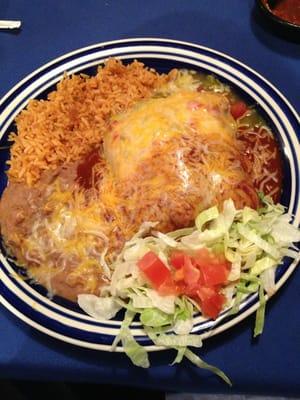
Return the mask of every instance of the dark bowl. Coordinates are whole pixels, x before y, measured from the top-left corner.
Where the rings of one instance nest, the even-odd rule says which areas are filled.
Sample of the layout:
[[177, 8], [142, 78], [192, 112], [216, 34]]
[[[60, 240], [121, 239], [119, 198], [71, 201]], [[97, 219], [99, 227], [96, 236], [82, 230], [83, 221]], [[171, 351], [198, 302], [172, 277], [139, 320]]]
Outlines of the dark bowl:
[[300, 42], [300, 25], [282, 19], [273, 14], [271, 9], [268, 5], [268, 0], [256, 0], [256, 3], [269, 29], [275, 33], [280, 35], [287, 39], [295, 41]]

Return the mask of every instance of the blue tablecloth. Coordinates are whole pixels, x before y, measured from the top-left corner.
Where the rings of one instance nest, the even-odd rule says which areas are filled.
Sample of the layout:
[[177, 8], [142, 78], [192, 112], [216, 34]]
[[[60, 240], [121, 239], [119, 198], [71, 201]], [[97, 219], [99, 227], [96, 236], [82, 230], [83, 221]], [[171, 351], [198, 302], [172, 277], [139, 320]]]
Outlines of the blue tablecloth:
[[[272, 34], [261, 25], [254, 11], [254, 0], [153, 0], [149, 1], [127, 0], [0, 0], [0, 19], [21, 19], [23, 24], [21, 32], [0, 32], [0, 97], [27, 74], [51, 59], [77, 48], [99, 42], [128, 37], [164, 37], [194, 42], [219, 50], [239, 59], [265, 76], [285, 94], [296, 109], [300, 110], [300, 44], [288, 42]], [[229, 389], [216, 378], [185, 363], [175, 367], [167, 366], [174, 355], [168, 352], [151, 355], [153, 367], [146, 371], [133, 367], [123, 355], [92, 351], [77, 348], [49, 338], [20, 322], [1, 306], [0, 311], [0, 377], [5, 378], [51, 380], [84, 381], [142, 386], [171, 391], [181, 391], [277, 394], [300, 394], [300, 288], [299, 284], [300, 272], [296, 271], [281, 291], [268, 303], [266, 325], [262, 337], [257, 340], [252, 339], [253, 316], [225, 333], [206, 342], [201, 353], [207, 361], [217, 365], [228, 373], [234, 382], [233, 388]]]

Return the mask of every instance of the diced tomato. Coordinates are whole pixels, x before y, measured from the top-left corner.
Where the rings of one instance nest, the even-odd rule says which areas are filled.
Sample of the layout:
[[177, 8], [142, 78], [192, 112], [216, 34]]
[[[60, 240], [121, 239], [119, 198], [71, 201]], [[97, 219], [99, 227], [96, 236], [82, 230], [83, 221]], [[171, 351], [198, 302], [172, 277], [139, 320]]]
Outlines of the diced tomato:
[[200, 267], [205, 265], [208, 263], [210, 264], [215, 263], [219, 263], [219, 259], [218, 258], [215, 254], [211, 252], [206, 248], [198, 249], [194, 257], [195, 263]]
[[226, 283], [229, 273], [230, 265], [221, 255], [217, 255], [213, 253], [209, 252], [209, 250], [204, 248], [198, 251], [194, 259], [195, 265], [198, 266], [201, 272], [201, 283], [205, 286], [213, 286], [222, 284]]
[[179, 251], [176, 251], [172, 253], [170, 257], [170, 264], [176, 269], [180, 269], [184, 264], [184, 259], [185, 255], [184, 253]]
[[227, 280], [228, 275], [229, 273], [226, 264], [220, 264], [222, 263], [215, 265], [211, 264], [207, 264], [206, 266], [201, 268], [202, 276], [203, 281], [206, 286], [213, 286], [221, 284], [224, 284]]
[[184, 280], [184, 271], [183, 266], [182, 268], [175, 270], [174, 275], [173, 273], [173, 278], [175, 282], [182, 281]]
[[192, 298], [198, 297], [197, 295], [198, 291], [201, 286], [200, 285], [198, 281], [197, 284], [193, 285], [186, 285], [184, 286], [184, 290], [183, 294], [184, 294]]
[[216, 292], [214, 288], [210, 287], [209, 287], [201, 286], [203, 287], [199, 287], [197, 291], [197, 294], [201, 301], [205, 301], [209, 299], [214, 296]]
[[221, 294], [216, 293], [212, 298], [201, 303], [201, 309], [204, 315], [213, 319], [216, 319], [222, 309], [223, 305], [225, 301], [224, 296]]
[[247, 105], [242, 101], [237, 101], [231, 105], [230, 112], [234, 119], [237, 119], [244, 115], [248, 109]]
[[218, 293], [212, 288], [206, 287], [202, 287], [197, 293], [199, 297], [201, 310], [204, 315], [211, 318], [216, 319], [222, 309], [223, 306], [225, 302], [225, 298], [222, 294]]
[[168, 277], [157, 289], [158, 293], [162, 296], [174, 295], [178, 295], [182, 293], [179, 286], [175, 284], [175, 283], [171, 277]]
[[157, 289], [168, 279], [172, 282], [172, 278], [170, 270], [167, 267], [154, 252], [150, 251], [144, 255], [141, 260], [138, 261], [138, 265], [141, 270], [152, 285], [153, 287]]
[[178, 295], [185, 294], [183, 295], [188, 295], [187, 290], [186, 284], [182, 281], [178, 281], [180, 282], [175, 282], [176, 294]]
[[215, 319], [221, 311], [225, 301], [224, 297], [220, 292], [222, 286], [227, 281], [230, 265], [222, 255], [216, 254], [205, 248], [196, 252], [196, 255], [191, 256], [182, 252], [175, 252], [170, 255], [170, 263], [173, 268], [172, 272], [155, 253], [151, 251], [145, 254], [143, 258], [138, 262], [138, 266], [154, 289], [156, 289], [160, 295], [164, 296], [169, 295], [179, 295], [184, 294], [198, 301], [203, 314], [208, 317]]
[[184, 274], [184, 279], [185, 283], [189, 286], [193, 286], [197, 284], [199, 280], [200, 276], [200, 271], [193, 265], [191, 257], [190, 257], [187, 255], [185, 255], [184, 258], [184, 264], [183, 268]]

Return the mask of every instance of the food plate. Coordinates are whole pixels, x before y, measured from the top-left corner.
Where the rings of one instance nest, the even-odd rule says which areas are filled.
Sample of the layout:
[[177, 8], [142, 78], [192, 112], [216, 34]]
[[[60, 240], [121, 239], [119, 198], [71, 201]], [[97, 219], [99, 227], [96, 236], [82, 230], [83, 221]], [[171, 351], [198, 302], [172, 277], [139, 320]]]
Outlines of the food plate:
[[[298, 155], [300, 151], [299, 144], [299, 119], [296, 112], [281, 93], [270, 83], [256, 72], [234, 59], [219, 52], [194, 44], [170, 40], [169, 39], [130, 39], [103, 43], [81, 49], [65, 55], [47, 64], [34, 72], [14, 87], [0, 102], [0, 130], [1, 134], [0, 171], [1, 192], [6, 187], [5, 162], [9, 159], [8, 135], [14, 128], [14, 119], [32, 98], [45, 98], [66, 72], [70, 74], [79, 73], [94, 74], [97, 66], [110, 57], [116, 57], [126, 63], [137, 59], [160, 72], [167, 72], [173, 68], [187, 68], [215, 74], [221, 81], [229, 84], [243, 97], [251, 103], [255, 103], [277, 137], [282, 153], [284, 172], [284, 184], [281, 201], [293, 218], [293, 224], [298, 227], [300, 219], [300, 169]], [[110, 321], [97, 321], [83, 313], [75, 304], [57, 297], [49, 299], [44, 288], [20, 276], [20, 270], [6, 254], [2, 246], [0, 278], [0, 301], [10, 311], [29, 325], [53, 337], [76, 345], [99, 350], [110, 350], [112, 343], [120, 328], [122, 316]], [[259, 305], [257, 293], [249, 296], [242, 302], [238, 314], [230, 315], [229, 310], [224, 311], [217, 320], [205, 319], [199, 315], [195, 317], [193, 333], [197, 333], [204, 338], [215, 335], [233, 326], [255, 311]], [[276, 273], [276, 291], [282, 286], [296, 267], [296, 262], [286, 258]], [[163, 349], [154, 345], [142, 330], [139, 322], [132, 322], [131, 329], [136, 340], [150, 351]], [[120, 344], [115, 350], [123, 351]]]

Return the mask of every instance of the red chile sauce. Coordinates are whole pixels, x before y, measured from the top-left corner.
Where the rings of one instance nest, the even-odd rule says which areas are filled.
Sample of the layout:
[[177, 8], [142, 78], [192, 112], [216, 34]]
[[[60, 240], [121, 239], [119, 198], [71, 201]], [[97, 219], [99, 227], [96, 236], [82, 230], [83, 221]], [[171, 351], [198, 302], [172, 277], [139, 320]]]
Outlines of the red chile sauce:
[[[276, 172], [277, 181], [269, 180], [266, 185], [263, 186], [263, 192], [267, 195], [272, 192], [275, 188], [279, 188], [277, 192], [273, 197], [274, 202], [278, 202], [280, 198], [282, 183], [282, 165], [280, 153], [278, 145], [275, 139], [271, 135], [266, 135], [259, 139], [258, 138], [260, 146], [268, 146], [268, 150], [276, 156], [267, 162], [264, 167], [271, 174]], [[100, 152], [98, 148], [87, 154], [83, 161], [78, 164], [77, 169], [77, 176], [76, 181], [85, 189], [90, 189], [93, 185], [93, 168], [97, 163], [101, 162]], [[254, 157], [253, 151], [254, 141], [258, 139], [256, 135], [249, 135], [248, 129], [245, 133], [241, 130], [238, 135], [238, 139], [243, 142], [244, 148], [242, 163], [245, 170], [251, 177], [252, 168]], [[257, 181], [255, 186], [258, 191], [261, 181]], [[257, 132], [257, 128], [253, 128], [253, 132]]]
[[97, 149], [87, 154], [87, 155], [83, 160], [83, 161], [78, 164], [77, 169], [77, 176], [76, 180], [82, 187], [86, 189], [90, 189], [92, 187], [93, 183], [93, 169], [96, 164], [101, 161], [99, 149]]
[[[274, 189], [278, 188], [276, 194], [272, 196], [274, 203], [279, 202], [281, 193], [283, 175], [282, 168], [282, 162], [280, 153], [279, 146], [274, 138], [270, 135], [266, 135], [261, 138], [255, 140], [258, 140], [260, 146], [267, 146], [268, 150], [272, 153], [274, 152], [274, 158], [270, 159], [264, 166], [267, 171], [271, 174], [276, 172], [277, 181], [270, 180], [263, 186], [262, 190], [265, 195], [267, 195], [273, 191]], [[242, 163], [244, 168], [249, 174], [251, 176], [252, 167], [254, 158], [253, 147], [254, 145], [254, 135], [249, 135], [246, 131], [244, 135], [241, 130], [238, 135], [238, 139], [243, 142], [244, 146], [243, 158]], [[263, 179], [255, 183], [256, 189], [259, 190]], [[258, 129], [257, 128], [253, 128], [253, 132], [257, 133]]]
[[[294, 24], [300, 25], [300, 0], [278, 0], [274, 7], [270, 11], [279, 18]], [[266, 0], [265, 0], [266, 6], [268, 2], [267, 0]]]

